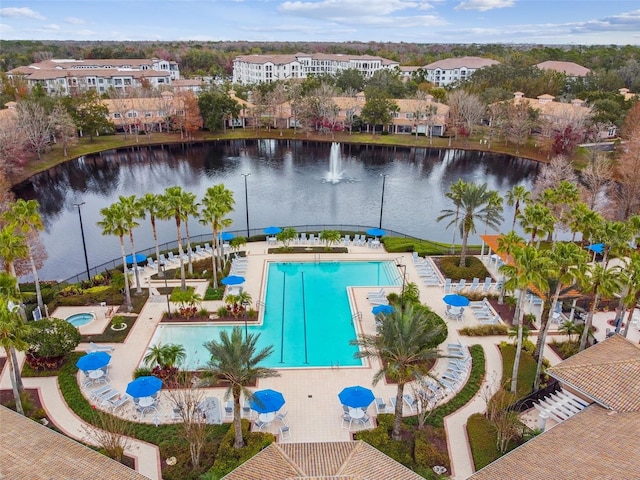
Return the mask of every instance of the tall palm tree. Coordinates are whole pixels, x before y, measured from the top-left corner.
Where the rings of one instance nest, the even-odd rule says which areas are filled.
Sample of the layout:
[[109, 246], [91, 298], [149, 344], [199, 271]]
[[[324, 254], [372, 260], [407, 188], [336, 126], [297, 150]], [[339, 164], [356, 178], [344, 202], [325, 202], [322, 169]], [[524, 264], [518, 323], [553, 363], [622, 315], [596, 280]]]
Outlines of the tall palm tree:
[[622, 277], [620, 268], [616, 267], [608, 268], [604, 265], [599, 263], [589, 264], [584, 275], [582, 275], [579, 281], [583, 288], [589, 291], [592, 299], [585, 323], [585, 327], [580, 338], [580, 352], [586, 348], [587, 339], [592, 326], [593, 318], [595, 311], [598, 306], [601, 297], [610, 297], [615, 293], [619, 292], [622, 286]]
[[189, 203], [187, 192], [184, 192], [180, 186], [176, 186], [167, 188], [162, 196], [162, 203], [164, 207], [159, 218], [168, 219], [174, 219], [176, 224], [179, 262], [180, 262], [181, 289], [186, 291], [186, 282], [183, 253], [181, 226], [184, 216], [183, 212], [185, 205]]
[[212, 258], [213, 278], [214, 289], [218, 287], [217, 272], [222, 269], [221, 262], [222, 255], [219, 236], [221, 229], [228, 227], [232, 224], [232, 220], [224, 217], [233, 211], [234, 200], [232, 191], [225, 188], [224, 184], [220, 184], [208, 188], [202, 200], [203, 210], [202, 208], [200, 223], [211, 226], [212, 232], [212, 244], [214, 247]]
[[[3, 261], [3, 266], [4, 270], [17, 279], [15, 267], [15, 261], [28, 257], [28, 248], [26, 244], [24, 236], [16, 232], [16, 231], [12, 226], [8, 225], [0, 230], [0, 257]], [[19, 286], [16, 282], [16, 291], [19, 291]]]
[[640, 300], [640, 253], [635, 251], [630, 253], [625, 266], [622, 271], [622, 279], [623, 283], [627, 288], [628, 294], [624, 299], [628, 312], [626, 321], [626, 325], [623, 334], [626, 339], [630, 326], [636, 306]]
[[457, 182], [451, 185], [449, 191], [444, 195], [448, 198], [453, 202], [456, 208], [455, 216], [453, 222], [454, 227], [453, 230], [453, 234], [451, 246], [451, 253], [453, 254], [455, 251], [455, 245], [456, 233], [458, 225], [460, 205], [460, 201], [461, 195], [465, 188], [467, 184], [463, 180], [459, 178]]
[[125, 219], [131, 247], [132, 265], [136, 281], [136, 294], [142, 294], [142, 287], [139, 276], [138, 264], [136, 257], [136, 251], [134, 241], [133, 229], [139, 226], [139, 222], [135, 221], [139, 218], [144, 218], [144, 212], [135, 195], [127, 196], [119, 196], [119, 203], [124, 211]]
[[37, 303], [40, 308], [44, 308], [36, 263], [33, 256], [32, 245], [33, 238], [38, 235], [38, 232], [44, 230], [44, 226], [42, 220], [39, 210], [39, 203], [35, 200], [26, 201], [22, 199], [18, 199], [2, 215], [4, 221], [15, 228], [18, 232], [24, 236], [28, 259], [30, 264], [36, 290]]
[[434, 344], [436, 338], [441, 332], [440, 328], [434, 329], [428, 320], [423, 309], [414, 309], [412, 305], [406, 305], [404, 311], [396, 310], [390, 314], [378, 325], [376, 335], [361, 334], [356, 340], [351, 340], [351, 344], [359, 347], [359, 351], [354, 355], [358, 358], [377, 358], [381, 366], [374, 376], [373, 381], [374, 386], [381, 380], [387, 376], [397, 383], [395, 415], [392, 438], [399, 441], [401, 437], [402, 409], [405, 384], [429, 374], [425, 370], [425, 364], [433, 359], [442, 358], [437, 348]]
[[582, 232], [580, 245], [584, 247], [587, 240], [591, 240], [593, 234], [600, 226], [604, 221], [603, 217], [597, 212], [591, 209], [585, 203], [581, 202], [574, 205], [570, 212], [570, 217], [569, 226], [572, 232], [572, 241], [574, 241], [576, 233]]
[[196, 218], [200, 215], [198, 211], [199, 207], [196, 201], [196, 195], [189, 192], [185, 192], [184, 197], [184, 202], [182, 210], [184, 217], [185, 229], [187, 245], [188, 269], [189, 274], [193, 275], [192, 254], [192, 250], [190, 240], [189, 220], [189, 216]]
[[[509, 233], [500, 235], [497, 240], [498, 246], [497, 252], [505, 254], [507, 262], [508, 264], [512, 259], [511, 253], [515, 247], [522, 246], [524, 245], [524, 240], [512, 229]], [[504, 298], [506, 287], [504, 274], [502, 280], [502, 286], [499, 293], [498, 302], [501, 306], [504, 302]]]
[[246, 387], [253, 384], [259, 379], [280, 376], [276, 370], [259, 366], [273, 351], [273, 346], [268, 346], [258, 352], [256, 346], [260, 335], [249, 334], [244, 339], [241, 327], [235, 326], [230, 335], [225, 331], [220, 331], [220, 341], [213, 340], [205, 343], [205, 347], [209, 350], [211, 357], [206, 374], [216, 379], [226, 380], [230, 384], [225, 397], [232, 396], [234, 405], [234, 421], [235, 435], [234, 448], [239, 449], [244, 446], [244, 440], [242, 435], [240, 397], [242, 393], [247, 398], [251, 398], [252, 394]]
[[24, 411], [20, 396], [19, 385], [21, 382], [19, 369], [15, 362], [15, 350], [24, 351], [29, 346], [25, 339], [30, 332], [31, 328], [27, 323], [23, 322], [15, 308], [10, 308], [8, 298], [4, 296], [0, 296], [0, 345], [5, 350], [16, 408], [17, 412], [24, 416]]
[[[20, 294], [17, 288], [17, 279], [4, 271], [0, 273], [0, 298], [4, 298], [7, 302], [13, 313], [17, 313], [26, 324], [26, 316], [20, 300]], [[14, 377], [16, 380], [18, 391], [20, 393], [24, 392], [24, 388], [20, 372], [20, 366], [17, 357], [15, 347], [10, 352], [12, 359], [14, 371]], [[18, 310], [16, 310], [16, 305], [19, 305]]]
[[512, 291], [519, 290], [519, 295], [513, 320], [517, 319], [518, 334], [516, 351], [511, 381], [511, 393], [516, 393], [520, 358], [522, 348], [523, 334], [524, 305], [526, 300], [526, 296], [529, 286], [533, 286], [540, 290], [546, 291], [549, 288], [544, 286], [547, 281], [544, 275], [546, 260], [535, 247], [529, 245], [522, 247], [515, 247], [512, 253], [513, 257], [513, 264], [506, 264], [500, 267], [500, 271], [509, 278], [506, 283], [507, 289]]
[[604, 243], [603, 262], [605, 269], [608, 265], [611, 255], [618, 256], [624, 256], [628, 253], [629, 247], [629, 243], [632, 238], [632, 231], [628, 223], [617, 221], [605, 221], [600, 226], [595, 233], [599, 241]]
[[534, 391], [538, 389], [547, 334], [552, 321], [561, 292], [565, 288], [574, 284], [582, 275], [588, 260], [588, 255], [583, 249], [574, 243], [570, 242], [557, 242], [553, 244], [552, 249], [545, 254], [549, 261], [546, 264], [546, 275], [555, 285], [555, 290], [553, 293], [552, 301], [548, 316], [541, 318], [541, 326], [534, 354], [537, 358], [537, 369], [534, 384]]
[[129, 279], [127, 270], [125, 244], [124, 238], [128, 231], [126, 212], [121, 204], [117, 203], [101, 209], [102, 220], [96, 223], [102, 230], [102, 235], [113, 235], [119, 237], [122, 258], [125, 287], [125, 293], [127, 309], [130, 313], [133, 309], [131, 301]]
[[[579, 202], [580, 196], [580, 192], [578, 186], [574, 183], [564, 180], [553, 188], [548, 189], [544, 191], [541, 200], [543, 204], [551, 209], [552, 214], [555, 218], [557, 223], [565, 227], [569, 222], [568, 214], [573, 206]], [[547, 240], [552, 242], [552, 236], [555, 229], [555, 224], [551, 231], [547, 232], [548, 237]]]
[[487, 226], [495, 230], [498, 229], [503, 219], [502, 214], [502, 205], [497, 205], [492, 201], [494, 197], [493, 191], [488, 190], [486, 183], [479, 186], [476, 183], [464, 184], [458, 200], [460, 206], [456, 205], [456, 209], [443, 209], [441, 215], [435, 220], [439, 221], [451, 217], [455, 218], [446, 226], [448, 227], [454, 224], [458, 212], [462, 215], [459, 228], [462, 239], [460, 266], [462, 268], [466, 266], [466, 259], [468, 238], [471, 233], [476, 233], [476, 221], [480, 221], [485, 222]]
[[551, 232], [556, 221], [549, 208], [541, 203], [532, 203], [525, 206], [525, 207], [519, 216], [520, 223], [525, 233], [531, 234], [530, 245], [534, 244], [538, 238], [538, 245], [539, 243], [539, 238]]
[[160, 254], [157, 231], [156, 220], [162, 210], [162, 197], [159, 195], [151, 193], [147, 193], [139, 199], [139, 204], [142, 210], [141, 212], [143, 219], [148, 212], [152, 230], [154, 241], [156, 257], [156, 261], [159, 266]]
[[512, 189], [507, 192], [506, 197], [507, 205], [511, 206], [515, 206], [514, 210], [514, 214], [512, 222], [512, 226], [511, 230], [514, 230], [517, 218], [520, 213], [520, 208], [521, 204], [529, 201], [531, 197], [531, 193], [525, 186], [519, 185], [515, 185]]

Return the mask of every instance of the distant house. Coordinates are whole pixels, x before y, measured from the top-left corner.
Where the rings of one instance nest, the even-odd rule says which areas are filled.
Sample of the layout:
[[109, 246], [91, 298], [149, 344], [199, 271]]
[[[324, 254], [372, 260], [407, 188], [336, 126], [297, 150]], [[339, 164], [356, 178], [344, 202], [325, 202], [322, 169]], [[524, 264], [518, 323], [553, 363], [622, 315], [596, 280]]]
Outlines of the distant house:
[[272, 443], [257, 454], [223, 477], [223, 480], [321, 480], [325, 479], [358, 480], [422, 480], [422, 477], [363, 441], [353, 441], [349, 442], [299, 443]]
[[7, 78], [21, 77], [25, 79], [30, 88], [40, 84], [48, 94], [68, 95], [92, 89], [104, 94], [110, 87], [120, 90], [127, 90], [148, 85], [154, 88], [171, 85], [172, 81], [180, 79], [179, 67], [176, 62], [152, 58], [154, 59], [89, 59], [85, 60], [65, 59], [51, 59], [25, 66], [18, 67], [7, 72]]
[[540, 63], [535, 66], [540, 69], [545, 70], [549, 70], [565, 74], [567, 77], [572, 78], [583, 77], [590, 73], [589, 69], [573, 62], [555, 61], [546, 61]]
[[171, 86], [173, 87], [174, 92], [185, 91], [189, 90], [197, 94], [201, 92], [208, 84], [204, 80], [200, 79], [181, 79], [173, 81]]
[[470, 78], [478, 69], [483, 68], [501, 63], [492, 59], [479, 57], [467, 56], [465, 57], [448, 58], [436, 61], [421, 68], [427, 72], [427, 80], [439, 87], [441, 87]]
[[541, 118], [550, 122], [554, 125], [561, 126], [576, 122], [585, 122], [591, 117], [592, 109], [587, 106], [583, 100], [575, 99], [568, 103], [558, 102], [554, 101], [555, 97], [548, 94], [544, 94], [539, 96], [534, 99], [525, 97], [523, 92], [515, 92], [513, 102], [519, 103], [526, 102], [530, 107], [538, 112]]
[[640, 478], [640, 448], [638, 444], [640, 428], [640, 348], [621, 336], [615, 335], [547, 370], [549, 375], [559, 381], [567, 395], [578, 399], [588, 406], [578, 413], [569, 415], [569, 408], [556, 400], [550, 400], [546, 403], [556, 407], [545, 407], [547, 414], [562, 418], [548, 430], [490, 464], [470, 477], [474, 480], [535, 480], [560, 479], [585, 480], [626, 478]]
[[298, 53], [294, 54], [252, 55], [237, 56], [233, 62], [233, 83], [243, 84], [268, 83], [280, 80], [285, 80], [297, 78], [305, 78], [311, 75], [336, 74], [343, 70], [352, 69], [359, 71], [365, 78], [369, 78], [376, 72], [380, 70], [392, 70], [398, 67], [400, 63], [380, 57], [368, 55], [325, 54], [317, 53], [313, 54]]

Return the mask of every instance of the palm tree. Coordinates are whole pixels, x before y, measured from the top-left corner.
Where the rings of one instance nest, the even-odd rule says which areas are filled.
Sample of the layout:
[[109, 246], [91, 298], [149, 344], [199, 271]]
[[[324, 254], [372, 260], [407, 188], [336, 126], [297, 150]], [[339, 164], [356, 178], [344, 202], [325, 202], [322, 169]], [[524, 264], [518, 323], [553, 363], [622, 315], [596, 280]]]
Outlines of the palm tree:
[[506, 195], [507, 205], [511, 206], [515, 206], [514, 213], [511, 230], [515, 229], [516, 220], [520, 212], [520, 205], [529, 201], [531, 197], [531, 193], [527, 189], [525, 186], [519, 185], [515, 185], [512, 189], [508, 191]]
[[16, 408], [17, 412], [24, 416], [24, 411], [21, 400], [19, 386], [21, 383], [19, 368], [15, 363], [15, 350], [25, 351], [29, 346], [25, 339], [30, 332], [31, 328], [27, 323], [23, 322], [15, 308], [10, 308], [8, 298], [4, 296], [0, 296], [0, 345], [5, 350]]
[[514, 315], [514, 320], [517, 320], [518, 334], [515, 358], [511, 381], [511, 393], [516, 393], [520, 358], [522, 348], [524, 309], [527, 291], [530, 285], [544, 291], [548, 289], [544, 287], [547, 280], [544, 275], [545, 267], [545, 258], [541, 256], [536, 248], [530, 245], [522, 247], [515, 247], [513, 251], [513, 264], [506, 264], [500, 267], [500, 271], [506, 275], [509, 279], [506, 283], [506, 288], [512, 291], [519, 290], [519, 294], [518, 301]]
[[252, 394], [246, 387], [253, 384], [259, 379], [279, 376], [278, 371], [258, 365], [273, 353], [273, 346], [269, 346], [257, 352], [257, 343], [260, 335], [250, 334], [243, 338], [242, 329], [236, 325], [230, 335], [225, 331], [220, 331], [220, 341], [212, 340], [204, 344], [211, 354], [211, 359], [206, 373], [214, 379], [226, 380], [230, 385], [224, 397], [232, 396], [234, 405], [234, 421], [235, 435], [234, 448], [239, 449], [245, 445], [242, 433], [241, 418], [240, 396], [244, 393], [245, 397], [251, 398]]
[[542, 204], [538, 203], [534, 203], [526, 205], [526, 206], [519, 216], [520, 223], [525, 233], [530, 233], [531, 235], [530, 243], [531, 245], [535, 242], [537, 238], [545, 235], [552, 231], [556, 220], [552, 214], [550, 209]]
[[188, 266], [188, 271], [191, 276], [193, 274], [192, 255], [192, 250], [190, 241], [189, 220], [189, 216], [196, 218], [200, 215], [198, 211], [199, 206], [196, 202], [196, 195], [185, 191], [184, 198], [184, 202], [182, 210], [184, 217], [187, 246]]
[[569, 227], [573, 233], [572, 237], [572, 241], [574, 241], [577, 232], [581, 232], [581, 247], [585, 246], [586, 241], [591, 239], [594, 233], [604, 221], [601, 215], [591, 209], [584, 203], [581, 202], [574, 205], [570, 213]]
[[[0, 298], [4, 298], [7, 302], [13, 313], [18, 313], [25, 324], [26, 322], [26, 315], [23, 306], [21, 305], [20, 294], [17, 288], [17, 279], [6, 272], [0, 272]], [[15, 348], [10, 350], [18, 391], [20, 393], [24, 392], [24, 388], [20, 373], [20, 366], [17, 357]]]
[[[0, 256], [3, 260], [3, 266], [4, 270], [17, 279], [15, 267], [15, 261], [28, 257], [28, 248], [25, 242], [25, 238], [21, 234], [17, 233], [13, 227], [8, 225], [0, 230]], [[19, 291], [19, 287], [16, 282], [16, 291]]]
[[141, 209], [141, 218], [145, 218], [147, 212], [148, 213], [152, 229], [156, 255], [156, 260], [159, 266], [160, 254], [156, 223], [156, 219], [159, 215], [162, 209], [162, 197], [159, 195], [151, 193], [147, 193], [139, 199], [139, 205]]
[[572, 335], [577, 334], [579, 330], [578, 325], [574, 322], [569, 320], [565, 320], [558, 328], [558, 332], [566, 334], [569, 338], [569, 341], [572, 341]]
[[159, 218], [168, 219], [174, 218], [177, 232], [178, 255], [180, 263], [181, 289], [186, 291], [186, 281], [184, 265], [183, 251], [182, 242], [181, 223], [185, 216], [183, 212], [186, 204], [190, 203], [186, 192], [184, 192], [180, 186], [176, 186], [167, 188], [162, 196], [162, 201], [163, 209]]
[[555, 290], [553, 294], [551, 307], [548, 316], [541, 318], [541, 326], [534, 354], [537, 358], [537, 369], [534, 384], [534, 391], [538, 389], [547, 334], [562, 290], [566, 287], [574, 284], [581, 275], [588, 260], [588, 256], [584, 250], [573, 242], [557, 242], [553, 244], [552, 249], [545, 254], [548, 259], [547, 268], [545, 273], [550, 280], [555, 283]]
[[599, 241], [604, 242], [603, 263], [606, 268], [610, 259], [610, 255], [622, 256], [627, 254], [629, 247], [629, 243], [632, 238], [632, 231], [627, 223], [618, 221], [605, 221], [600, 226], [595, 233]]
[[374, 376], [373, 381], [374, 386], [381, 380], [387, 376], [397, 383], [395, 415], [392, 437], [395, 441], [401, 439], [402, 408], [405, 384], [429, 373], [425, 371], [425, 364], [433, 359], [442, 358], [434, 344], [436, 338], [441, 332], [440, 328], [433, 328], [426, 315], [424, 309], [414, 309], [412, 305], [406, 305], [404, 311], [396, 310], [388, 315], [378, 326], [376, 335], [361, 334], [356, 340], [351, 340], [351, 344], [359, 347], [359, 351], [354, 355], [358, 358], [377, 358], [381, 366]]
[[102, 220], [96, 223], [102, 230], [102, 234], [118, 236], [120, 243], [124, 274], [125, 290], [127, 309], [130, 313], [133, 309], [130, 293], [129, 279], [127, 269], [124, 237], [128, 230], [125, 210], [121, 204], [117, 203], [108, 207], [101, 209]]
[[[567, 214], [573, 206], [577, 204], [580, 196], [580, 192], [576, 184], [563, 179], [556, 187], [545, 190], [542, 195], [542, 203], [551, 209], [552, 214], [558, 223], [565, 226], [569, 221]], [[551, 230], [547, 232], [548, 236], [547, 240], [552, 242], [552, 236], [555, 226]]]
[[620, 291], [622, 281], [621, 272], [618, 267], [608, 268], [601, 264], [597, 263], [595, 264], [589, 264], [584, 275], [582, 275], [579, 281], [583, 288], [590, 291], [592, 299], [589, 311], [585, 322], [585, 326], [580, 339], [580, 351], [585, 349], [588, 336], [591, 330], [593, 320], [593, 316], [598, 305], [601, 297], [609, 297]]
[[35, 200], [26, 201], [22, 199], [18, 199], [15, 203], [11, 204], [9, 209], [5, 211], [2, 216], [9, 226], [13, 226], [19, 234], [24, 235], [28, 258], [30, 264], [36, 290], [37, 303], [40, 308], [44, 307], [39, 281], [38, 272], [34, 258], [31, 243], [38, 234], [37, 232], [45, 229], [42, 220], [39, 210], [39, 203]]
[[451, 246], [451, 253], [453, 254], [455, 251], [455, 244], [456, 232], [458, 225], [459, 214], [460, 204], [460, 199], [463, 192], [467, 184], [463, 180], [459, 178], [458, 181], [450, 186], [450, 190], [444, 195], [448, 198], [453, 202], [456, 207], [454, 222], [453, 234]]
[[119, 196], [119, 203], [122, 207], [123, 212], [124, 212], [126, 225], [130, 240], [132, 260], [132, 266], [136, 281], [136, 294], [142, 294], [142, 288], [139, 276], [138, 266], [136, 256], [136, 252], [134, 242], [133, 229], [139, 226], [139, 223], [135, 220], [138, 218], [144, 218], [144, 214], [142, 208], [137, 200], [135, 195], [128, 196], [130, 197]]
[[[505, 254], [507, 263], [511, 260], [511, 254], [514, 248], [524, 244], [524, 240], [512, 229], [509, 233], [500, 235], [497, 240], [498, 245], [497, 252]], [[502, 278], [502, 286], [499, 295], [498, 302], [501, 306], [504, 301], [504, 297], [506, 288], [504, 275]]]
[[162, 369], [170, 369], [183, 362], [186, 358], [186, 352], [183, 346], [179, 344], [159, 344], [151, 346], [143, 359], [145, 365], [152, 367], [157, 364]]
[[626, 262], [625, 268], [622, 270], [623, 274], [622, 280], [628, 291], [627, 295], [624, 299], [628, 312], [625, 329], [623, 334], [626, 339], [632, 321], [635, 308], [638, 302], [640, 302], [640, 253], [636, 252], [631, 252]]
[[202, 200], [203, 208], [201, 212], [201, 223], [210, 226], [212, 230], [212, 243], [214, 250], [212, 257], [213, 283], [214, 288], [218, 287], [217, 272], [222, 270], [221, 259], [222, 256], [219, 238], [219, 234], [220, 230], [231, 225], [232, 220], [224, 217], [233, 211], [233, 206], [235, 202], [233, 198], [233, 192], [225, 188], [223, 184], [219, 184], [208, 188]]
[[498, 229], [503, 219], [501, 214], [502, 210], [502, 205], [497, 205], [492, 201], [495, 196], [493, 191], [487, 190], [487, 183], [479, 186], [474, 183], [469, 184], [465, 184], [458, 199], [459, 205], [456, 205], [456, 209], [443, 209], [441, 215], [435, 220], [439, 221], [446, 218], [455, 217], [446, 227], [453, 225], [456, 220], [459, 211], [462, 215], [459, 229], [462, 239], [460, 266], [462, 268], [466, 266], [466, 259], [468, 238], [470, 233], [476, 233], [476, 221], [481, 221], [486, 223], [486, 225], [496, 230]]

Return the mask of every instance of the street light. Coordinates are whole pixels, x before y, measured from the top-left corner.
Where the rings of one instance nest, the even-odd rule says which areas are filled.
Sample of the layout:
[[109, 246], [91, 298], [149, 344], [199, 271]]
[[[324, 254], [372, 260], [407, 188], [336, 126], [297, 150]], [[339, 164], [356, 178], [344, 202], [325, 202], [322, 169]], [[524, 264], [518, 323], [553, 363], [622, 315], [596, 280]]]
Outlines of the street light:
[[83, 248], [86, 268], [87, 278], [88, 276], [88, 281], [91, 281], [91, 278], [87, 253], [83, 224], [81, 212], [81, 206], [85, 204], [85, 202], [74, 204], [74, 206], [77, 207], [79, 216], [80, 225]]
[[246, 216], [247, 232], [247, 240], [249, 239], [250, 235], [249, 218], [248, 199], [247, 178], [252, 173], [245, 173], [247, 174], [242, 174], [240, 175], [244, 177], [245, 195]]
[[381, 205], [380, 211], [379, 226], [380, 230], [382, 227], [382, 221], [383, 211], [384, 201], [385, 185], [388, 174], [380, 174], [383, 178], [382, 188]]
[[164, 263], [158, 261], [158, 265], [161, 270], [162, 270], [162, 274], [164, 278], [165, 287], [165, 291], [167, 303], [167, 309], [168, 317], [171, 318], [170, 303], [168, 287], [166, 272]]
[[401, 302], [401, 311], [403, 314], [404, 310], [404, 299], [405, 289], [406, 269], [406, 265], [402, 264], [396, 264], [397, 267], [403, 269], [402, 280]]

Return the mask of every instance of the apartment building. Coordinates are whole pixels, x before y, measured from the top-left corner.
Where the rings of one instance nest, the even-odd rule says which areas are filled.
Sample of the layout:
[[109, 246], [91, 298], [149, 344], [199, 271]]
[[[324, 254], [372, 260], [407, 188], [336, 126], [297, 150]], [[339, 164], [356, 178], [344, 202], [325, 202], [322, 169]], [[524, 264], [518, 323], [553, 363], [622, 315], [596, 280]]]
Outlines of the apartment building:
[[449, 58], [436, 61], [421, 68], [427, 72], [427, 80], [439, 87], [443, 87], [466, 79], [470, 77], [479, 69], [494, 65], [501, 63], [492, 59], [479, 57], [467, 56], [465, 57]]
[[549, 70], [565, 74], [567, 77], [572, 78], [585, 77], [589, 72], [590, 74], [590, 69], [580, 65], [573, 62], [557, 61], [547, 61], [539, 63], [535, 66], [542, 70]]
[[363, 55], [321, 54], [312, 54], [298, 53], [290, 55], [248, 55], [236, 57], [233, 62], [233, 82], [245, 85], [259, 83], [268, 83], [280, 80], [286, 80], [296, 78], [305, 78], [310, 75], [335, 74], [343, 70], [352, 69], [358, 70], [365, 78], [369, 78], [377, 71], [386, 69], [391, 70], [399, 67], [399, 63], [394, 61], [375, 56]]
[[7, 78], [21, 77], [25, 79], [30, 88], [40, 84], [48, 94], [66, 95], [93, 89], [103, 94], [111, 87], [121, 90], [125, 90], [147, 86], [154, 88], [171, 85], [173, 81], [181, 79], [177, 62], [155, 59], [90, 59], [86, 60], [64, 59], [52, 59], [13, 69], [7, 72]]

